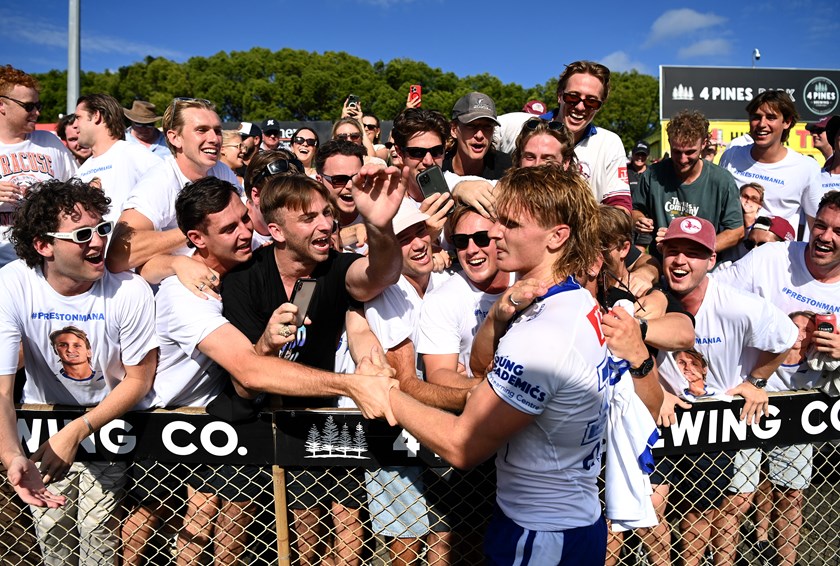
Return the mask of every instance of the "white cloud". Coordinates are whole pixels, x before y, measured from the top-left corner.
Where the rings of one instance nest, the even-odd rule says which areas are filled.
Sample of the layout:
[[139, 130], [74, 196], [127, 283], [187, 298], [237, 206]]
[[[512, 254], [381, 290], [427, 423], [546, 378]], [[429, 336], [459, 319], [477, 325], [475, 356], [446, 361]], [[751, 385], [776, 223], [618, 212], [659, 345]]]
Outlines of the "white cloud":
[[641, 61], [633, 61], [627, 53], [623, 51], [616, 51], [605, 56], [600, 59], [600, 63], [608, 67], [611, 71], [620, 72], [635, 70], [643, 74], [648, 72], [646, 67]]
[[679, 49], [677, 56], [682, 59], [697, 57], [710, 57], [730, 54], [732, 45], [730, 41], [726, 39], [705, 39], [683, 48]]
[[678, 37], [689, 33], [717, 26], [726, 22], [726, 18], [712, 13], [703, 14], [688, 8], [666, 11], [653, 22], [648, 38], [645, 43], [646, 47], [670, 38]]
[[[0, 36], [13, 41], [55, 48], [66, 49], [67, 45], [67, 30], [56, 25], [11, 15], [5, 12], [0, 12], [0, 17], [5, 21]], [[148, 55], [165, 57], [173, 59], [185, 58], [185, 54], [175, 50], [161, 48], [160, 46], [127, 41], [122, 38], [104, 36], [92, 32], [87, 34], [83, 28], [81, 40], [81, 49], [83, 57], [85, 52], [94, 53], [111, 53], [143, 57]]]

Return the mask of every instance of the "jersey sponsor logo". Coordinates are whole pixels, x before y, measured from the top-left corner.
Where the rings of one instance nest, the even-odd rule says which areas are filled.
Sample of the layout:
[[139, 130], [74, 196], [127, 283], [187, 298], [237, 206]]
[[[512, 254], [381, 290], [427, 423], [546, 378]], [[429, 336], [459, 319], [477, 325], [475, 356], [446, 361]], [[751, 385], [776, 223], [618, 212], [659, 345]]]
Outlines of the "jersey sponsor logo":
[[111, 164], [107, 164], [95, 168], [89, 169], [82, 174], [86, 177], [105, 171], [111, 170], [114, 166]]
[[627, 168], [626, 166], [622, 166], [618, 168], [618, 176], [621, 181], [625, 183], [629, 183], [629, 179], [628, 175]]
[[783, 286], [782, 293], [798, 301], [808, 305], [819, 311], [828, 312], [840, 313], [840, 305], [834, 305], [805, 296], [794, 290]]
[[52, 165], [52, 157], [46, 154], [31, 152], [12, 152], [4, 155], [0, 155], [0, 173], [4, 177], [30, 172], [44, 174], [54, 178], [55, 176]]
[[[673, 218], [684, 216], [697, 216], [700, 206], [685, 202], [681, 202], [677, 197], [672, 197], [670, 200], [664, 203], [664, 211]], [[683, 229], [684, 231], [688, 232], [688, 230]]]
[[43, 312], [31, 312], [31, 319], [36, 320], [55, 320], [67, 322], [72, 321], [74, 322], [79, 321], [83, 322], [92, 320], [97, 321], [105, 321], [104, 313], [71, 313]]
[[[521, 391], [535, 401], [542, 402], [546, 400], [546, 392], [541, 389], [539, 385], [534, 385], [522, 378], [524, 371], [524, 365], [518, 363], [505, 356], [494, 356], [494, 363], [493, 374], [500, 380], [508, 383], [515, 388]], [[533, 408], [538, 408], [532, 401], [517, 393], [515, 399]], [[514, 391], [507, 392], [509, 397], [513, 397]]]
[[722, 339], [719, 337], [696, 337], [695, 341], [697, 345], [705, 345], [722, 343]]

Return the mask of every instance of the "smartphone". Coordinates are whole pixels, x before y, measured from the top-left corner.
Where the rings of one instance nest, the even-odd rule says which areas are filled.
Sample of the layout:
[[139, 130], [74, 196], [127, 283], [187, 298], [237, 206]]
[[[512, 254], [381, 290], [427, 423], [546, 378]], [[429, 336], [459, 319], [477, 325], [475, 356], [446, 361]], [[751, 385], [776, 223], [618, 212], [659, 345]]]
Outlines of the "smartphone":
[[294, 304], [298, 309], [296, 317], [295, 324], [298, 328], [302, 327], [315, 291], [317, 280], [310, 278], [301, 278], [296, 281], [290, 302]]
[[442, 171], [438, 166], [433, 166], [417, 174], [416, 180], [421, 189], [425, 198], [439, 193], [450, 194], [450, 192]]
[[409, 99], [413, 101], [415, 100], [418, 101], [417, 107], [421, 107], [422, 91], [422, 86], [418, 84], [410, 85]]
[[360, 100], [359, 96], [353, 94], [349, 94], [347, 100], [347, 104], [348, 108], [358, 108], [358, 107]]

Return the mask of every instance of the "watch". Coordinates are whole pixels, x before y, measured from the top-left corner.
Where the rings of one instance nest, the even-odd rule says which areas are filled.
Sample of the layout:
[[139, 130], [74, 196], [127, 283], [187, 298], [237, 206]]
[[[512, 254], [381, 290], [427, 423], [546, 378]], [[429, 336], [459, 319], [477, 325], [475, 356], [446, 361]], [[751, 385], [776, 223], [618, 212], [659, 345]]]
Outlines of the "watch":
[[763, 389], [767, 386], [767, 379], [752, 377], [754, 376], [750, 375], [744, 380], [755, 386], [756, 388]]
[[654, 360], [651, 354], [647, 359], [642, 362], [639, 366], [635, 368], [631, 366], [628, 372], [635, 378], [639, 378], [647, 376], [653, 369], [654, 365]]

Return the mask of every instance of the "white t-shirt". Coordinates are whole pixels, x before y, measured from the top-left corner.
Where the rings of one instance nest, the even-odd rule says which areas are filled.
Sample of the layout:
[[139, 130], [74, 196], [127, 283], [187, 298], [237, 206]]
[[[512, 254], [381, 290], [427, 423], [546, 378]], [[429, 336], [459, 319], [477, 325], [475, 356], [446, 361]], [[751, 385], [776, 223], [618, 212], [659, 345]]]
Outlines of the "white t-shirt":
[[[125, 376], [125, 367], [139, 364], [150, 350], [159, 347], [154, 331], [154, 305], [150, 287], [142, 278], [130, 272], [115, 274], [106, 271], [102, 279], [96, 281], [88, 292], [74, 296], [64, 296], [56, 292], [44, 277], [40, 268], [30, 269], [20, 259], [0, 269], [0, 286], [4, 291], [0, 296], [0, 375], [15, 375], [18, 359], [18, 347], [23, 342], [27, 379], [23, 392], [23, 402], [86, 406], [97, 405]], [[76, 379], [68, 376], [50, 341], [50, 333], [71, 325], [85, 333], [90, 343], [90, 378]]]
[[223, 390], [227, 373], [198, 349], [199, 343], [216, 330], [228, 322], [222, 314], [222, 302], [210, 296], [205, 300], [198, 297], [184, 287], [175, 276], [164, 279], [155, 297], [156, 309], [156, 329], [161, 349], [155, 382], [153, 388], [155, 406], [163, 407], [180, 406], [205, 406]]
[[566, 281], [562, 285], [552, 287], [544, 298], [525, 309], [500, 340], [487, 381], [499, 398], [521, 412], [536, 416], [534, 420], [498, 450], [496, 459], [497, 477], [497, 502], [506, 516], [524, 528], [541, 531], [555, 531], [590, 525], [601, 515], [597, 481], [601, 468], [601, 448], [608, 415], [607, 392], [610, 370], [597, 305], [589, 292], [574, 282]]
[[[76, 171], [76, 161], [56, 135], [49, 131], [36, 130], [26, 136], [24, 141], [13, 144], [0, 144], [0, 182], [10, 182], [19, 187], [29, 187], [39, 182], [54, 179], [63, 181], [72, 177]], [[12, 226], [14, 213], [17, 207], [14, 203], [0, 202], [0, 267], [18, 258], [17, 257], [6, 230]]]
[[[695, 316], [695, 349], [703, 355], [707, 362], [706, 388], [709, 395], [722, 395], [744, 381], [756, 364], [760, 351], [779, 353], [786, 351], [795, 343], [799, 331], [784, 312], [762, 297], [733, 288], [710, 277], [701, 306]], [[688, 382], [681, 372], [675, 360], [675, 352], [660, 351], [658, 358], [660, 377], [667, 389], [675, 395], [683, 396], [688, 387]]]
[[[164, 231], [178, 227], [175, 209], [175, 202], [182, 188], [191, 181], [182, 173], [173, 156], [169, 156], [148, 171], [131, 190], [123, 205], [123, 210], [134, 209], [151, 221], [155, 231]], [[234, 172], [225, 163], [219, 162], [207, 172], [207, 176], [212, 176], [229, 182], [238, 188], [241, 196], [242, 191]], [[185, 255], [190, 251], [186, 244], [174, 253]]]
[[[401, 275], [397, 283], [387, 288], [378, 296], [365, 304], [365, 316], [374, 334], [379, 340], [384, 350], [390, 349], [401, 343], [407, 338], [416, 346], [418, 339], [420, 314], [423, 300], [405, 276]], [[436, 273], [432, 272], [426, 291], [426, 295], [450, 278], [451, 274], [447, 272]], [[419, 356], [417, 359], [418, 377], [422, 375], [422, 366]]]
[[624, 196], [629, 199], [630, 193], [628, 181], [626, 153], [621, 139], [614, 133], [606, 129], [591, 127], [588, 133], [574, 148], [581, 172], [588, 182], [596, 199], [599, 203], [611, 197]]
[[497, 121], [501, 124], [494, 129], [493, 146], [498, 150], [505, 153], [512, 154], [516, 146], [516, 141], [520, 133], [525, 122], [533, 118], [539, 118], [533, 114], [525, 112], [511, 112], [497, 116]]
[[840, 190], [840, 175], [830, 173], [830, 172], [824, 169], [820, 173], [820, 184], [817, 190], [810, 186], [804, 198], [803, 208], [814, 213], [810, 215], [815, 217], [819, 206], [819, 203], [823, 196], [830, 191], [836, 190]]
[[805, 222], [801, 212], [814, 217], [817, 209], [811, 210], [810, 204], [805, 198], [808, 193], [818, 191], [821, 185], [819, 177], [820, 169], [816, 161], [789, 149], [784, 159], [775, 163], [761, 163], [754, 160], [751, 155], [752, 144], [743, 146], [731, 147], [724, 152], [720, 159], [720, 166], [730, 171], [734, 177], [739, 188], [747, 183], [756, 182], [765, 188], [763, 211], [767, 214], [784, 217], [795, 228]]
[[[808, 270], [804, 260], [807, 249], [807, 242], [773, 242], [757, 247], [727, 269], [714, 271], [714, 279], [732, 286], [764, 297], [787, 314], [799, 311], [826, 312], [840, 313], [840, 283], [823, 283], [815, 280]], [[818, 385], [819, 372], [813, 372], [804, 376], [798, 375], [788, 383], [771, 379], [768, 383], [768, 389], [773, 391], [791, 389], [808, 388]]]
[[459, 354], [458, 361], [466, 367], [468, 376], [472, 375], [469, 367], [470, 353], [475, 335], [490, 309], [501, 293], [491, 294], [480, 290], [462, 273], [457, 273], [442, 285], [426, 295], [421, 308], [418, 338], [416, 345], [417, 354]]
[[148, 170], [161, 163], [162, 159], [147, 149], [139, 145], [132, 144], [123, 140], [118, 140], [103, 154], [95, 157], [91, 156], [80, 166], [76, 176], [88, 183], [96, 177], [100, 180], [102, 189], [111, 200], [111, 209], [104, 219], [115, 221], [119, 218], [125, 200], [132, 189]]

